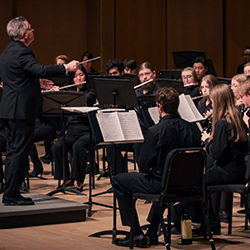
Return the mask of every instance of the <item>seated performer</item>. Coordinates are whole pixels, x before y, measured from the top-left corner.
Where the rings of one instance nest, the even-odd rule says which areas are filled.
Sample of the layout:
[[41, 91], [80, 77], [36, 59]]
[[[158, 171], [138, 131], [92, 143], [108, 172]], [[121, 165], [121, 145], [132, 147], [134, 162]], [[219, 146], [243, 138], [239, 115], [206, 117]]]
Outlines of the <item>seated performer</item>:
[[[120, 144], [116, 145], [116, 150], [114, 150], [114, 145], [111, 145], [107, 146], [107, 151], [108, 159], [110, 160], [111, 166], [116, 166], [114, 170], [115, 175], [116, 174], [120, 173], [125, 172], [125, 161], [121, 153], [121, 151], [132, 150], [134, 150], [135, 154], [135, 158], [137, 162], [139, 157], [141, 147], [141, 143], [130, 143], [128, 144]], [[151, 63], [147, 62], [144, 62], [139, 66], [138, 73], [139, 80], [143, 83], [147, 81], [152, 79], [153, 81], [146, 84], [135, 91], [137, 97], [142, 96], [154, 95], [161, 89], [157, 84], [156, 86], [155, 81], [156, 73]], [[140, 124], [144, 135], [145, 133], [146, 135], [147, 127], [143, 121], [143, 118], [141, 114], [140, 115], [139, 107], [134, 108], [136, 109], [139, 119]], [[116, 164], [115, 161], [115, 151], [116, 153]]]
[[[156, 101], [161, 122], [149, 128], [145, 140], [142, 147], [138, 165], [139, 165], [140, 173], [136, 172], [128, 173], [123, 173], [116, 175], [113, 179], [113, 186], [115, 194], [118, 200], [122, 223], [125, 226], [131, 226], [133, 193], [151, 193], [153, 194], [161, 192], [161, 180], [166, 157], [172, 149], [200, 146], [201, 140], [200, 132], [197, 126], [181, 119], [177, 112], [179, 104], [179, 97], [177, 91], [172, 88], [166, 88], [164, 87], [156, 93]], [[149, 244], [158, 244], [158, 238], [157, 233], [159, 222], [159, 217], [157, 211], [157, 204], [153, 204], [150, 215], [148, 219], [151, 223], [146, 237], [143, 233], [138, 220], [138, 215], [134, 227], [134, 244], [138, 247], [145, 247]], [[117, 239], [115, 242], [116, 245], [125, 246], [129, 246], [129, 234], [123, 239]]]
[[197, 75], [198, 81], [199, 82], [200, 82], [202, 78], [206, 75], [206, 73], [208, 70], [208, 64], [207, 60], [202, 57], [198, 57], [194, 60], [193, 65], [193, 67]]
[[[46, 152], [47, 157], [43, 159], [49, 159], [48, 157], [51, 157], [51, 140], [56, 137], [57, 124], [56, 120], [52, 118], [44, 117], [43, 118], [42, 111], [37, 119], [36, 117], [35, 124], [35, 128], [33, 137], [33, 141], [29, 154], [34, 167], [33, 166], [33, 171], [28, 175], [31, 177], [35, 177], [43, 173], [43, 166], [38, 156], [38, 153], [36, 147], [34, 143], [45, 140], [49, 141], [49, 143], [45, 143], [45, 145], [48, 144], [50, 145], [44, 148], [48, 150]], [[48, 90], [52, 91], [56, 91], [60, 90], [58, 86], [54, 86], [54, 84], [51, 80], [45, 79], [40, 79], [40, 86], [42, 90], [43, 91]]]
[[[206, 145], [206, 150], [208, 154], [208, 162], [211, 162], [210, 158], [214, 159], [214, 164], [211, 166], [207, 165], [206, 181], [207, 185], [234, 183], [245, 183], [245, 156], [248, 151], [246, 128], [239, 112], [235, 106], [234, 96], [230, 86], [223, 84], [219, 84], [212, 89], [211, 92], [210, 97], [213, 103], [213, 112], [212, 131], [210, 135], [204, 132], [202, 139]], [[220, 223], [218, 215], [219, 205], [218, 194], [214, 193], [212, 196], [212, 202], [213, 210], [209, 213], [214, 216], [210, 216], [210, 220], [211, 230], [220, 235]]]
[[[91, 61], [83, 63], [83, 65], [87, 73], [96, 72], [97, 72], [97, 71], [93, 69], [93, 61]], [[92, 53], [88, 52], [87, 52], [83, 53], [83, 54], [81, 58], [81, 63], [82, 61], [86, 61], [88, 60], [93, 59], [93, 57]]]
[[[184, 69], [183, 68], [182, 75], [182, 79], [184, 86], [184, 94], [189, 95], [192, 97], [195, 97], [200, 96], [200, 92], [199, 90], [200, 86], [198, 80], [196, 72], [193, 68], [189, 67], [188, 67]], [[193, 102], [197, 105], [199, 100], [198, 99]]]
[[241, 74], [244, 73], [244, 65], [249, 62], [250, 62], [250, 46], [248, 46], [244, 48], [242, 56], [243, 62], [243, 63], [238, 66], [237, 70], [237, 74]]
[[106, 70], [109, 75], [114, 76], [123, 75], [124, 73], [124, 64], [118, 59], [111, 59], [113, 60], [109, 60], [107, 64], [105, 66]]
[[131, 58], [128, 58], [124, 60], [123, 63], [125, 68], [124, 69], [124, 73], [132, 74], [136, 74], [137, 64], [135, 60]]
[[[65, 172], [66, 180], [65, 182], [66, 186], [73, 185], [76, 180], [76, 188], [81, 191], [83, 187], [83, 183], [85, 178], [85, 173], [87, 161], [87, 155], [86, 151], [90, 148], [90, 131], [88, 117], [83, 115], [79, 116], [70, 116], [68, 120], [68, 129], [65, 135]], [[93, 90], [89, 89], [88, 84], [87, 72], [84, 67], [80, 65], [79, 69], [75, 73], [73, 80], [75, 84], [86, 81], [87, 83], [76, 86], [76, 92], [82, 92], [85, 94], [86, 100], [88, 106], [93, 106], [96, 100], [95, 95]], [[63, 172], [62, 174], [63, 166], [63, 138], [61, 138], [52, 146], [52, 152], [55, 162], [55, 173], [54, 178], [59, 180], [63, 180]], [[72, 149], [73, 159], [73, 163], [71, 167], [71, 173], [70, 175], [67, 153]]]
[[[219, 83], [217, 78], [215, 76], [211, 75], [207, 75], [202, 78], [200, 86], [200, 91], [203, 96], [199, 102], [198, 101], [197, 107], [198, 111], [205, 117], [207, 117], [211, 115], [212, 113], [212, 103], [210, 98], [209, 95], [213, 87], [217, 85]], [[202, 122], [201, 123], [203, 129], [207, 129], [209, 130], [211, 126], [210, 120], [212, 119], [210, 118], [208, 118], [208, 119]]]

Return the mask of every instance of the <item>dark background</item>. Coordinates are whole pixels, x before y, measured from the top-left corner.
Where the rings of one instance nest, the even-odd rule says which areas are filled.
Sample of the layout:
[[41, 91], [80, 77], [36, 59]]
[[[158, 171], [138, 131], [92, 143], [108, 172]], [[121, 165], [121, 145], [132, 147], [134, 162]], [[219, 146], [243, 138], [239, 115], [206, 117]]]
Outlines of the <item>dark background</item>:
[[104, 67], [109, 59], [116, 58], [123, 60], [128, 57], [134, 58], [139, 64], [145, 61], [151, 61], [157, 70], [165, 68], [171, 69], [175, 68], [172, 53], [179, 50], [204, 50], [208, 58], [212, 59], [218, 76], [231, 77], [236, 74], [237, 67], [242, 61], [241, 55], [244, 47], [250, 46], [250, 32], [249, 28], [250, 20], [250, 0], [212, 0], [206, 1], [194, 0], [64, 0], [0, 0], [0, 54], [5, 47], [9, 40], [5, 30], [7, 22], [13, 17], [22, 15], [28, 19], [35, 31], [35, 41], [29, 46], [39, 61], [45, 64], [53, 64], [56, 56], [60, 54], [66, 54], [72, 59], [80, 60], [82, 52], [89, 51], [95, 56], [101, 55], [101, 60], [94, 62], [94, 68], [99, 71], [105, 71]]

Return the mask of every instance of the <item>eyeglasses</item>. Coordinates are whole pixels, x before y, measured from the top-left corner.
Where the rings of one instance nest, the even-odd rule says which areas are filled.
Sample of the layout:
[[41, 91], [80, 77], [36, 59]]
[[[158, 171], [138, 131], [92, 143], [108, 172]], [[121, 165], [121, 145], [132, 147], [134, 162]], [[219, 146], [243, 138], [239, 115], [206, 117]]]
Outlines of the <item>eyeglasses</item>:
[[242, 54], [242, 56], [249, 57], [250, 57], [250, 54]]
[[188, 75], [186, 76], [182, 76], [183, 79], [190, 79], [194, 76], [192, 75]]
[[148, 76], [152, 74], [152, 72], [145, 72], [147, 73], [142, 73], [138, 75], [140, 79], [141, 78], [145, 76]]

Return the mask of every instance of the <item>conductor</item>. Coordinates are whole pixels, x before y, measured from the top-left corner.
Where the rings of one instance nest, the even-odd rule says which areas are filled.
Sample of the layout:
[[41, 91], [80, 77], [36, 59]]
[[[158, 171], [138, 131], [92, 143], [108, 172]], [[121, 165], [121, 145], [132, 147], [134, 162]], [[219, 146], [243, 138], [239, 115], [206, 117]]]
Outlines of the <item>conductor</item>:
[[3, 93], [0, 108], [0, 117], [4, 122], [7, 135], [5, 170], [5, 189], [2, 202], [6, 205], [34, 205], [32, 198], [25, 198], [19, 193], [19, 188], [23, 180], [27, 164], [28, 156], [33, 139], [34, 123], [39, 111], [39, 104], [42, 99], [39, 78], [46, 78], [53, 75], [65, 75], [69, 71], [74, 71], [78, 69], [79, 61], [72, 61], [67, 64], [61, 65], [45, 66], [37, 61], [33, 53], [28, 47], [34, 41], [34, 30], [28, 21], [24, 17], [20, 16], [9, 21], [7, 25], [6, 29], [11, 41], [10, 42], [0, 56], [0, 75], [3, 81]]

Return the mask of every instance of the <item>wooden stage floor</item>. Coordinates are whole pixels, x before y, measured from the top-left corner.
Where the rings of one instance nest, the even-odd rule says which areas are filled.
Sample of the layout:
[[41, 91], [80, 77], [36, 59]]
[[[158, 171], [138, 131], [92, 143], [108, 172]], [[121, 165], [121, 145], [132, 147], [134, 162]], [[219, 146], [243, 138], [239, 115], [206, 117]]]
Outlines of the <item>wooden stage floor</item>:
[[[112, 250], [127, 249], [123, 247], [119, 247], [111, 243], [112, 238], [110, 235], [99, 238], [87, 237], [93, 233], [105, 230], [112, 230], [112, 209], [95, 205], [93, 205], [93, 212], [91, 217], [87, 216], [86, 221], [48, 225], [35, 226], [14, 228], [10, 229], [0, 229], [0, 250], [41, 250], [45, 249], [54, 250], [66, 250], [71, 249], [76, 250], [89, 249], [93, 250], [106, 249]], [[221, 250], [241, 250], [250, 248], [250, 230], [244, 231], [244, 215], [236, 213], [240, 208], [239, 203], [240, 201], [239, 196], [234, 196], [234, 207], [232, 235], [227, 235], [227, 228], [228, 224], [222, 222], [222, 234], [214, 237], [216, 249]], [[55, 189], [57, 182], [51, 174], [51, 165], [44, 164], [45, 171], [43, 176], [48, 180], [43, 180], [35, 178], [30, 178], [30, 193], [35, 193], [46, 194]], [[172, 240], [171, 249], [211, 249], [209, 243], [201, 237], [193, 236], [193, 245], [180, 245], [181, 240], [179, 235], [173, 235]], [[83, 191], [87, 196], [82, 196], [70, 193], [65, 194], [59, 193], [55, 195], [55, 197], [83, 203], [88, 201], [88, 177], [87, 176]], [[141, 224], [145, 224], [147, 215], [150, 208], [150, 204], [145, 204], [141, 201], [138, 201], [137, 208]], [[92, 193], [98, 193], [106, 190], [110, 187], [109, 178], [103, 178], [96, 182], [96, 188]], [[112, 194], [106, 194], [97, 197], [93, 197], [93, 201], [112, 205]], [[165, 249], [163, 242], [163, 235], [159, 239], [160, 244], [157, 246], [152, 246], [151, 249]], [[128, 230], [128, 227], [122, 227], [120, 221], [119, 213], [117, 213], [117, 228], [123, 230]], [[39, 154], [43, 155], [43, 149], [39, 145]], [[133, 171], [133, 165], [129, 162], [129, 171]]]

